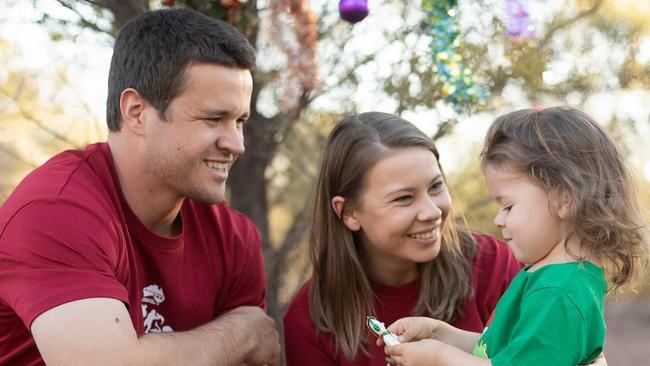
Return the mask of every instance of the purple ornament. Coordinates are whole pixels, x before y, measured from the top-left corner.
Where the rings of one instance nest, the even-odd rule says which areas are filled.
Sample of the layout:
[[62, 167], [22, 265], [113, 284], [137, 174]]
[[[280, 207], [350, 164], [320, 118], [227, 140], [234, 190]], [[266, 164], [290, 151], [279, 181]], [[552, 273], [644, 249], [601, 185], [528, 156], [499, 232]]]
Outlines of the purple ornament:
[[506, 0], [506, 32], [508, 37], [516, 39], [525, 39], [529, 40], [535, 38], [535, 27], [528, 11], [527, 10], [527, 0]]
[[339, 5], [339, 11], [341, 18], [349, 22], [354, 23], [358, 22], [364, 19], [368, 14], [368, 9], [367, 0], [340, 0]]

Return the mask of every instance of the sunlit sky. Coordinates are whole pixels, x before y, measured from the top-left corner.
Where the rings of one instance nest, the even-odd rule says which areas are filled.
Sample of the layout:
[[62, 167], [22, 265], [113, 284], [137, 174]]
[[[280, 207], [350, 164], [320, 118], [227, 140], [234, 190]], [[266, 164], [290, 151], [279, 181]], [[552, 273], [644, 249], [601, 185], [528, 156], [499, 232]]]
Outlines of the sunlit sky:
[[[31, 1], [18, 1], [8, 8], [5, 4], [0, 21], [0, 38], [15, 45], [18, 56], [10, 60], [2, 60], [3, 67], [8, 66], [13, 69], [34, 70], [45, 76], [55, 68], [66, 67], [70, 71], [71, 85], [79, 91], [78, 96], [88, 107], [97, 120], [104, 121], [107, 76], [112, 50], [111, 38], [106, 35], [98, 35], [89, 31], [80, 31], [75, 43], [68, 40], [52, 41], [47, 29], [35, 23], [39, 16], [34, 10]], [[637, 121], [638, 133], [627, 138], [633, 153], [631, 160], [637, 171], [650, 181], [650, 94], [647, 90], [633, 90], [610, 94], [593, 94], [583, 108], [599, 122], [609, 121], [615, 115], [619, 120], [628, 118]], [[470, 147], [479, 145], [494, 114], [477, 114], [470, 117], [463, 117], [454, 134], [437, 141], [442, 154], [442, 163], [449, 172], [461, 166], [470, 159], [476, 159], [468, 152], [476, 152]], [[432, 134], [436, 126], [431, 121], [439, 120], [441, 111], [421, 112], [405, 112], [404, 117], [412, 121], [427, 133]], [[361, 111], [380, 110], [391, 112], [392, 104], [375, 98], [356, 97]], [[54, 0], [39, 2], [52, 17], [67, 18], [71, 16], [69, 11], [60, 7]], [[545, 82], [551, 83], [566, 72], [561, 63], [555, 63], [544, 75]], [[508, 96], [506, 89], [503, 97], [513, 99], [497, 113], [502, 113], [514, 108], [531, 107], [514, 95]], [[362, 83], [359, 88], [360, 95], [372, 95], [377, 85]], [[642, 46], [648, 52], [642, 52], [642, 57], [650, 58], [650, 40]], [[42, 89], [51, 87], [43, 76]], [[383, 18], [380, 13], [377, 18]]]

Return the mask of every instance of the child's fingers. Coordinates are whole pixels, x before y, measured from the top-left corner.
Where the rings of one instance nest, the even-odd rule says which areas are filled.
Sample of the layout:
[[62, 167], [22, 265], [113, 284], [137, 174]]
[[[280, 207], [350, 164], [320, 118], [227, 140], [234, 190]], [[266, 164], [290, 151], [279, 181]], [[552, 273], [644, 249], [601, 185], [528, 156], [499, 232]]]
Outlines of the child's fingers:
[[391, 346], [387, 345], [384, 348], [384, 353], [388, 355], [393, 357], [397, 356], [401, 356], [402, 352], [403, 345], [401, 344], [397, 344], [399, 345], [395, 345]]
[[407, 318], [402, 318], [391, 324], [387, 329], [389, 331], [397, 335], [400, 342], [409, 342], [415, 339], [419, 339], [418, 335], [420, 326], [419, 325], [418, 318], [414, 317], [405, 317]]

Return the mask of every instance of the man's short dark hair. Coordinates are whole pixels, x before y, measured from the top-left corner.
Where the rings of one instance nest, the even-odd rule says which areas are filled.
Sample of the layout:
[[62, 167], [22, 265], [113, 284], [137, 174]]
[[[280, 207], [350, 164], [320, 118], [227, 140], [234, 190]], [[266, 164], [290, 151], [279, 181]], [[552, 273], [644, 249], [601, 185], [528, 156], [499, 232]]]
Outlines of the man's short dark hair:
[[178, 9], [168, 9], [148, 12], [126, 24], [116, 38], [109, 74], [107, 105], [107, 124], [110, 131], [119, 131], [121, 127], [120, 96], [124, 89], [132, 88], [138, 91], [142, 97], [154, 106], [163, 118], [169, 104], [182, 90], [184, 79], [184, 72], [190, 64], [204, 62], [251, 70], [255, 65], [255, 51], [243, 34], [227, 22], [215, 19], [194, 11]]

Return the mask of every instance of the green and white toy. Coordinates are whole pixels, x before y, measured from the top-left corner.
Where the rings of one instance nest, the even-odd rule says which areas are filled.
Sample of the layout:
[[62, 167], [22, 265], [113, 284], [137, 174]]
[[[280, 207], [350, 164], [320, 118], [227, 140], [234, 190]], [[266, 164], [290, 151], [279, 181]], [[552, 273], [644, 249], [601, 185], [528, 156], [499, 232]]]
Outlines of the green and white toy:
[[[372, 316], [367, 316], [367, 321], [366, 323], [368, 327], [376, 336], [381, 338], [386, 345], [396, 345], [401, 343], [398, 338], [395, 334], [387, 330], [384, 323], [378, 320]], [[397, 364], [391, 357], [386, 357], [386, 361], [391, 364]]]
[[375, 317], [371, 316], [367, 316], [367, 324], [370, 329], [374, 334], [382, 339], [385, 344], [390, 346], [400, 344], [397, 336], [386, 329], [384, 323], [379, 321]]

